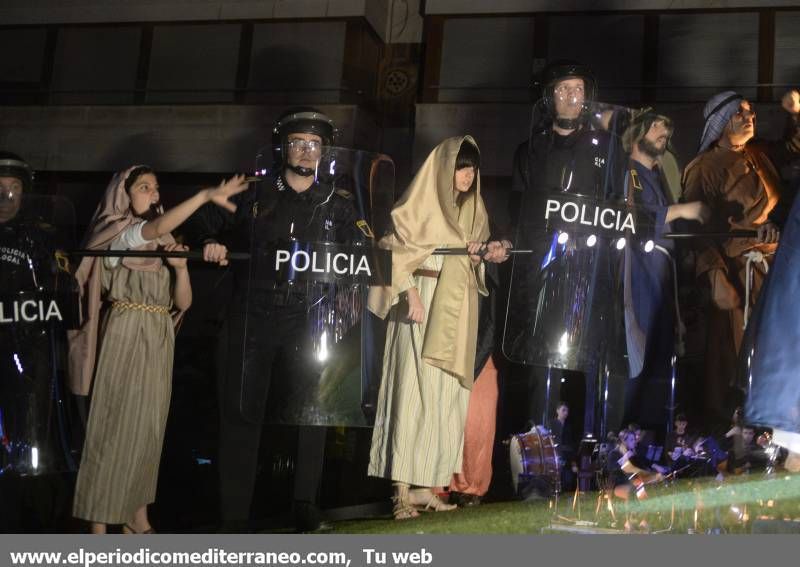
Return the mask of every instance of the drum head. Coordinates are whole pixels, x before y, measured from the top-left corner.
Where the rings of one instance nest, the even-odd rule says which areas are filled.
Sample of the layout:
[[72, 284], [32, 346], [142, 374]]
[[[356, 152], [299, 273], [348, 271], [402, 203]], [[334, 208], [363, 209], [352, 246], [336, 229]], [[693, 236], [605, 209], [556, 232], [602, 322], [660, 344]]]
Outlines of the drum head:
[[550, 496], [560, 488], [558, 457], [552, 437], [546, 433], [541, 433], [546, 429], [534, 427], [531, 431], [513, 436], [509, 443], [509, 460], [512, 484], [515, 494], [523, 499], [531, 496], [534, 492], [542, 496]]

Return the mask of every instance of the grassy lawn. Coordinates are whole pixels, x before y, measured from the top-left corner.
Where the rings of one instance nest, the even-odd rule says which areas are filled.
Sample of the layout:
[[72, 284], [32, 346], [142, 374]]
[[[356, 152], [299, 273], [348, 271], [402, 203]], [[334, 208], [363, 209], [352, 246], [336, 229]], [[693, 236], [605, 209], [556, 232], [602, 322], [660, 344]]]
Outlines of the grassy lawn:
[[[683, 480], [671, 486], [652, 486], [647, 489], [649, 497], [629, 506], [636, 525], [642, 519], [646, 519], [652, 531], [659, 533], [752, 533], [754, 523], [761, 525], [779, 520], [800, 523], [800, 475], [781, 474], [769, 478], [759, 475], [731, 477], [721, 484], [711, 479]], [[584, 530], [588, 527], [619, 531], [626, 519], [626, 506], [619, 500], [614, 501], [613, 518], [604, 499], [596, 516], [597, 492], [583, 494], [580, 500], [580, 523], [577, 509], [573, 511], [571, 494], [560, 499], [558, 518], [550, 502], [543, 500], [487, 503], [473, 508], [459, 509], [451, 512], [425, 513], [415, 520], [395, 521], [390, 518], [337, 522], [332, 533], [365, 534], [537, 534], [568, 530]]]

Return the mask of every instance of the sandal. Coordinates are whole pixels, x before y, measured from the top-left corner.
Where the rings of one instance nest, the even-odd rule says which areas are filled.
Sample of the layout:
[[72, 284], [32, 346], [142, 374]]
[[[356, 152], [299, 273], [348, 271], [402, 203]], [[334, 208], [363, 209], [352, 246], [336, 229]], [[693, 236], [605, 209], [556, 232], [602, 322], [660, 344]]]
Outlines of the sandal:
[[429, 489], [424, 489], [420, 490], [416, 490], [414, 495], [418, 495], [422, 493], [426, 494], [428, 498], [424, 504], [420, 503], [412, 505], [417, 511], [427, 512], [431, 511], [436, 512], [444, 512], [453, 510], [457, 508], [457, 504], [448, 504], [443, 501]]
[[122, 533], [128, 535], [148, 535], [157, 533], [152, 527], [147, 530], [140, 532], [135, 529], [129, 524], [124, 524], [122, 529]]
[[405, 483], [395, 483], [394, 488], [395, 494], [392, 498], [393, 504], [393, 516], [395, 520], [405, 520], [415, 518], [419, 516], [419, 513], [413, 504], [411, 504], [410, 497], [409, 485]]

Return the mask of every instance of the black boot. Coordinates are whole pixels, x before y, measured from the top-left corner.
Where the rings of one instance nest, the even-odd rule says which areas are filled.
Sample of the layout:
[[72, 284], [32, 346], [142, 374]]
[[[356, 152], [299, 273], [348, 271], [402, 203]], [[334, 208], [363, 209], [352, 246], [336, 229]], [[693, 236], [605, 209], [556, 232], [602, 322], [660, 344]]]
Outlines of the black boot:
[[293, 507], [293, 516], [296, 531], [302, 533], [309, 532], [330, 531], [332, 528], [331, 524], [325, 521], [323, 512], [313, 503], [305, 501], [295, 501]]

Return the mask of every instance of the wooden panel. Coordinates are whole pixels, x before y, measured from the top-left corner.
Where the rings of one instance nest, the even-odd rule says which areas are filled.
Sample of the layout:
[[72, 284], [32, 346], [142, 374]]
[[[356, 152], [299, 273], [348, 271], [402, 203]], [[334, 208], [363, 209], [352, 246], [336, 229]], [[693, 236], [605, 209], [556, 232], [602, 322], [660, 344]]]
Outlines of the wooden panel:
[[753, 98], [756, 94], [756, 89], [745, 85], [754, 85], [758, 77], [758, 15], [755, 11], [740, 13], [684, 14], [659, 15], [659, 86], [658, 99], [664, 101], [704, 101], [720, 91], [731, 89], [739, 91], [743, 96]]
[[138, 104], [143, 104], [146, 99], [146, 91], [148, 80], [153, 39], [153, 24], [146, 24], [142, 26], [140, 40], [139, 57], [137, 67], [135, 101]]
[[549, 19], [549, 58], [576, 60], [590, 67], [597, 78], [600, 99], [609, 102], [638, 102], [642, 91], [638, 88], [642, 83], [644, 28], [642, 15], [602, 15], [576, 14], [574, 15], [551, 15]]
[[363, 104], [374, 107], [377, 95], [377, 87], [378, 73], [381, 57], [381, 48], [382, 42], [375, 36], [367, 22], [360, 18], [348, 20], [345, 37], [342, 74], [342, 90], [340, 102]]
[[155, 25], [149, 71], [147, 101], [153, 103], [233, 102], [239, 50], [240, 25], [223, 23], [213, 24]]
[[235, 102], [240, 103], [244, 102], [249, 80], [252, 51], [254, 28], [253, 22], [246, 22], [241, 25], [238, 60], [237, 64], [236, 85]]
[[140, 51], [141, 27], [136, 25], [115, 26], [73, 26], [60, 28], [55, 58], [52, 82], [52, 103], [57, 104], [133, 104], [137, 75], [137, 68]]
[[[775, 10], [760, 10], [759, 16], [758, 71], [758, 82], [762, 85], [773, 83], [775, 54]], [[758, 102], [766, 102], [772, 100], [772, 88], [767, 86], [759, 86], [758, 91]]]
[[438, 16], [430, 16], [425, 18], [423, 34], [424, 40], [424, 49], [423, 56], [424, 66], [421, 86], [422, 90], [421, 95], [422, 102], [438, 102], [438, 85], [440, 81], [440, 73], [442, 57], [443, 33], [445, 18]]
[[800, 84], [800, 32], [800, 11], [780, 11], [775, 14], [775, 47], [773, 81], [778, 84], [773, 95], [775, 99], [780, 98], [787, 87], [797, 88]]
[[493, 17], [453, 18], [446, 20], [443, 32], [438, 100], [442, 102], [497, 101], [517, 102], [529, 100], [529, 84], [533, 63], [533, 50], [535, 25], [533, 16], [520, 17]]
[[646, 14], [644, 18], [643, 50], [642, 55], [642, 78], [644, 85], [642, 91], [642, 101], [648, 103], [655, 102], [657, 95], [657, 91], [655, 87], [658, 81], [658, 56], [659, 34], [659, 18], [657, 14]]

